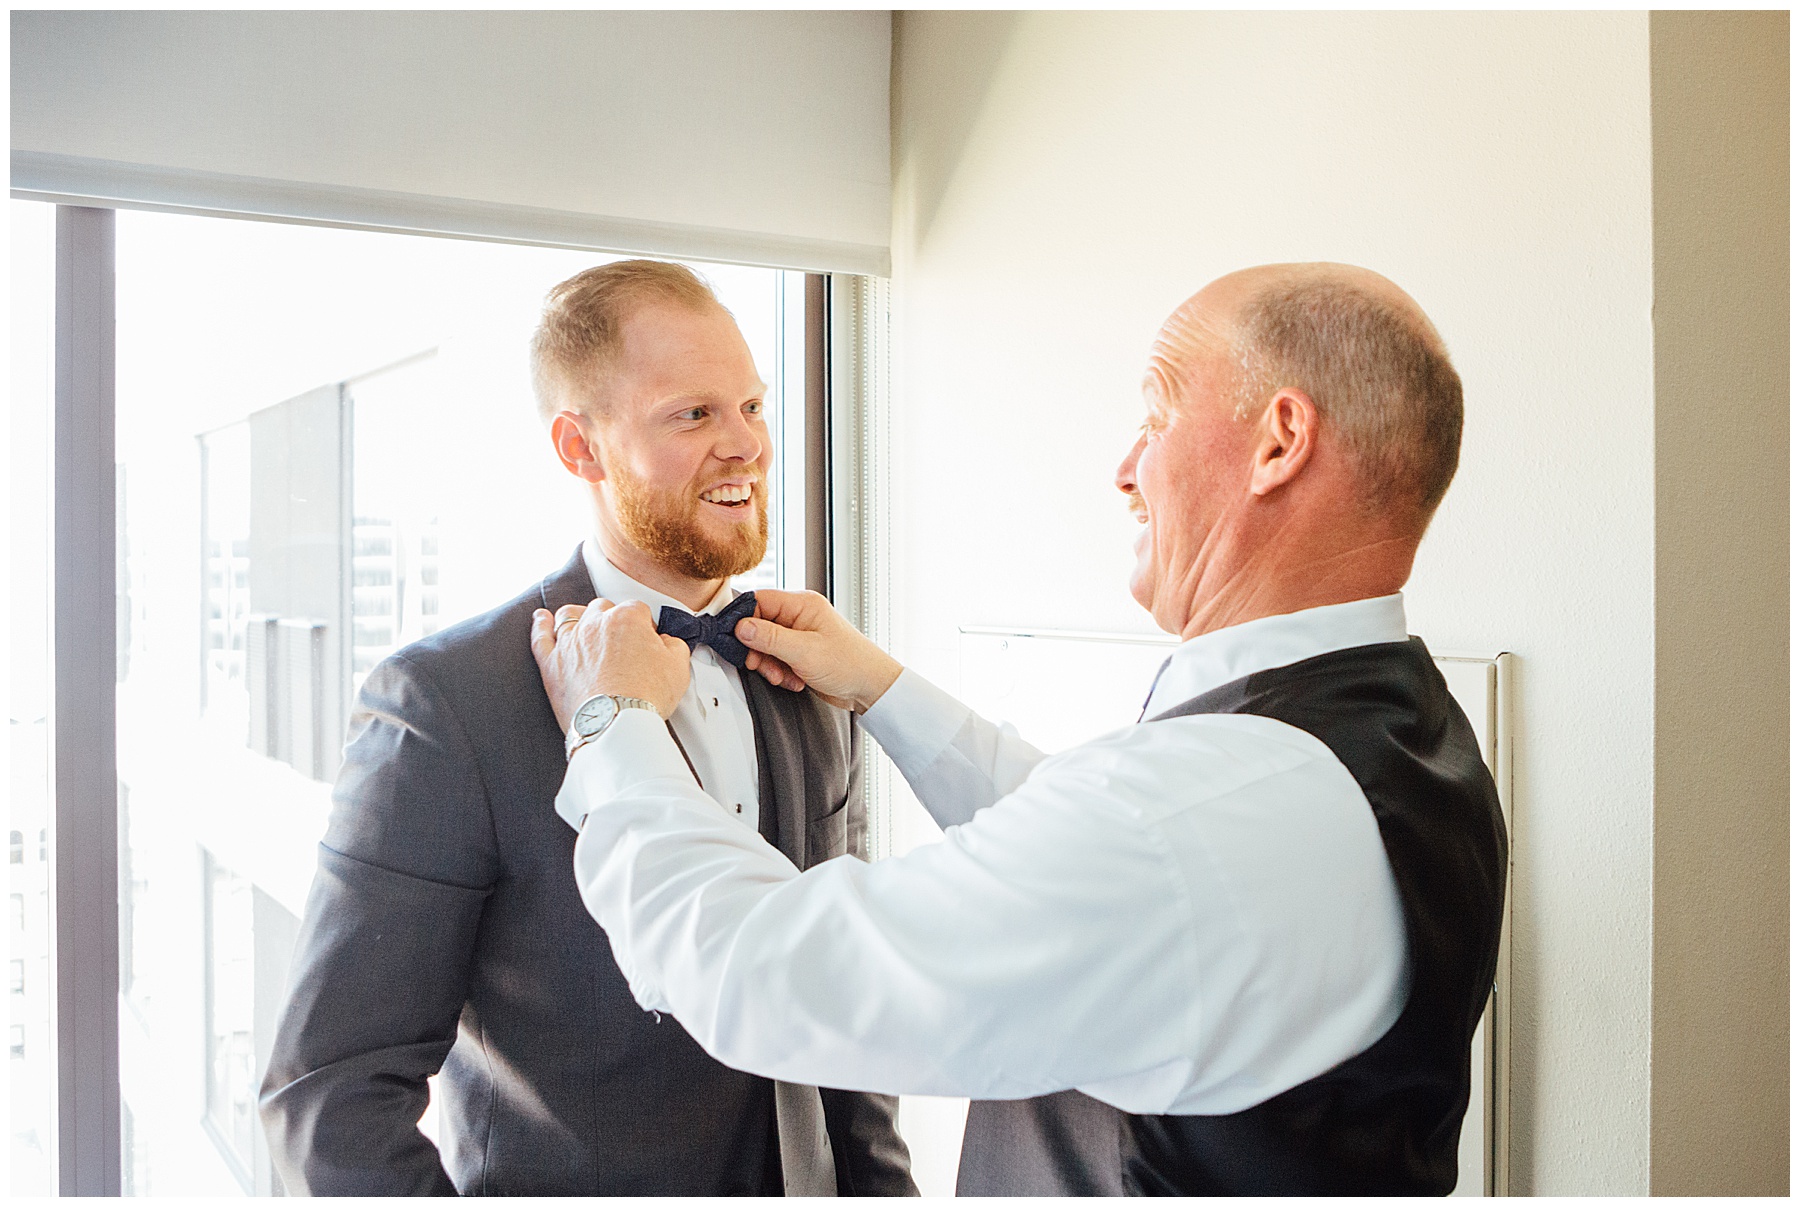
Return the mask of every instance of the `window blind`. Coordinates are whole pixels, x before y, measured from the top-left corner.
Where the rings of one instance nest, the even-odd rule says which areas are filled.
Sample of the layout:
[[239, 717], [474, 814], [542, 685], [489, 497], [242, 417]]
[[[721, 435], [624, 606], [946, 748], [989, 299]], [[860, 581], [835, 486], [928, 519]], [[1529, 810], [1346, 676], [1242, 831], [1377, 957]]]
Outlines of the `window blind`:
[[262, 217], [875, 275], [888, 272], [889, 190], [888, 95], [890, 21], [887, 12], [437, 12], [15, 11], [12, 20], [13, 196]]

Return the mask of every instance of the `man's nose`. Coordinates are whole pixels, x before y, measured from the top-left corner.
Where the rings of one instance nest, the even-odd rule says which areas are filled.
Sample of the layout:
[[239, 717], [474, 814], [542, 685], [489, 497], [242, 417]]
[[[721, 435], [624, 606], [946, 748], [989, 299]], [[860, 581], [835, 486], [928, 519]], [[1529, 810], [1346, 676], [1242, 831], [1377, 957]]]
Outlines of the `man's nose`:
[[761, 423], [755, 422], [740, 410], [727, 418], [718, 431], [715, 453], [722, 460], [760, 461], [766, 444], [766, 430]]
[[1128, 495], [1136, 493], [1136, 471], [1139, 459], [1145, 446], [1145, 438], [1141, 433], [1123, 460], [1118, 467], [1115, 476], [1115, 486]]

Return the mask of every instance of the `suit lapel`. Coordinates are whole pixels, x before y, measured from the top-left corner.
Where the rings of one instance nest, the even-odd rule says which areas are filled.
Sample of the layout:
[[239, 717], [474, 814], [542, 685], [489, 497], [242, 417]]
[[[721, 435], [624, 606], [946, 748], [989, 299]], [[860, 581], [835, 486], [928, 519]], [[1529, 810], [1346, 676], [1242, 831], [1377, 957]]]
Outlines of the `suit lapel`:
[[577, 547], [573, 555], [563, 568], [542, 580], [540, 587], [542, 606], [553, 613], [561, 606], [573, 604], [586, 606], [594, 599], [593, 582], [588, 572], [581, 545]]

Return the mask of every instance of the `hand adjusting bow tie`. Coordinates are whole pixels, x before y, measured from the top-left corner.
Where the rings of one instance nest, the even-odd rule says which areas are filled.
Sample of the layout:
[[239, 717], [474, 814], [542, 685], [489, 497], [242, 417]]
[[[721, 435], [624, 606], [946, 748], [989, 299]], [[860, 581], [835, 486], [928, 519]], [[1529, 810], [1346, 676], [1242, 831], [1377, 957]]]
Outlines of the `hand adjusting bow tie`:
[[723, 660], [738, 668], [743, 669], [749, 650], [734, 635], [735, 626], [741, 620], [753, 616], [755, 609], [755, 592], [744, 592], [717, 615], [697, 615], [666, 605], [662, 607], [658, 622], [658, 633], [682, 639], [691, 649], [702, 644], [708, 646]]

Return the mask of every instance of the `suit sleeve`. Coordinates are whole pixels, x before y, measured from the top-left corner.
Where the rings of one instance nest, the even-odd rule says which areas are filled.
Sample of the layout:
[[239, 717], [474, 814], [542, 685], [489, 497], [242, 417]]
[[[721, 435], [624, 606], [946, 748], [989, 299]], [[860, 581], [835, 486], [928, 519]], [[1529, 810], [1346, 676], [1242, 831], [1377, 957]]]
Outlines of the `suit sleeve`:
[[260, 1109], [274, 1163], [290, 1195], [456, 1194], [436, 1149], [416, 1128], [428, 1101], [427, 1078], [438, 1070], [457, 1037], [481, 912], [498, 867], [491, 817], [478, 766], [460, 722], [423, 670], [397, 655], [375, 668], [360, 694], [329, 826], [298, 938], [288, 991], [260, 1098]]
[[[910, 1154], [897, 1126], [898, 1100], [895, 1096], [820, 1088], [820, 1096], [835, 1163], [838, 1196], [916, 1197], [920, 1193], [910, 1174]], [[844, 805], [849, 852], [866, 863], [871, 857], [864, 785], [867, 759], [871, 756], [859, 728], [843, 717], [846, 732], [847, 784]]]

